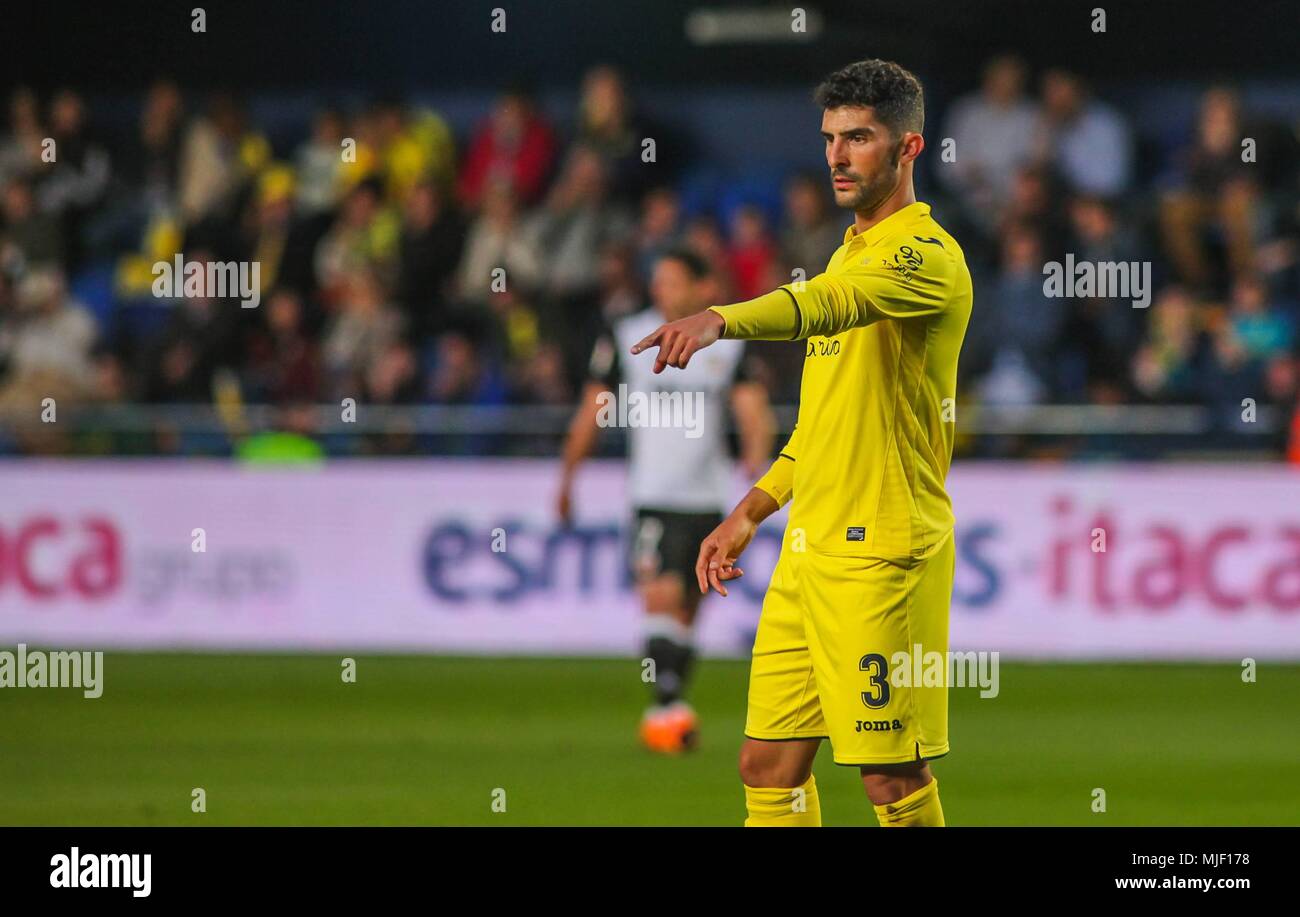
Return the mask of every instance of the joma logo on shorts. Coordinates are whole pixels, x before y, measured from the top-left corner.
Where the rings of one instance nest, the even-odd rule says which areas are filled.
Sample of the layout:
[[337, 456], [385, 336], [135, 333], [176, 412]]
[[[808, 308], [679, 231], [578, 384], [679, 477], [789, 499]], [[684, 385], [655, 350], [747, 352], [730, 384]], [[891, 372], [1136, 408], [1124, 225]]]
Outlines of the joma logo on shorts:
[[855, 732], [885, 731], [898, 730], [903, 728], [899, 719], [891, 720], [883, 720], [869, 721], [857, 720]]

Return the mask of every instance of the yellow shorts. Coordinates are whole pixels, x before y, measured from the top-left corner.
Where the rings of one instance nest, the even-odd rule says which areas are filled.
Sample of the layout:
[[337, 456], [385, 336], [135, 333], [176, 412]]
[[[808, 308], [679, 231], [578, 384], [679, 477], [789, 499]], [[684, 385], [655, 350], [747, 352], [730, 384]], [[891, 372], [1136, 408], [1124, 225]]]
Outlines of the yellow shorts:
[[939, 654], [947, 671], [949, 613], [954, 571], [954, 538], [952, 533], [925, 558], [903, 566], [882, 560], [828, 556], [783, 548], [765, 597], [753, 651], [745, 735], [760, 740], [829, 737], [836, 763], [847, 765], [897, 763], [937, 757], [947, 754], [947, 687], [914, 675]]

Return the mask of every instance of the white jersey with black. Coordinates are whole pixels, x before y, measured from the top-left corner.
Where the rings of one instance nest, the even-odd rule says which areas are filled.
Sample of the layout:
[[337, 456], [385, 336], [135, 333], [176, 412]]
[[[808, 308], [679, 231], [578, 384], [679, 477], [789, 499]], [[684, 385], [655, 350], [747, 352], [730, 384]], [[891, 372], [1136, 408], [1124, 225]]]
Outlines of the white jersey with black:
[[682, 512], [726, 512], [732, 501], [732, 461], [727, 447], [726, 426], [730, 389], [747, 378], [744, 341], [722, 340], [694, 355], [686, 369], [653, 374], [654, 351], [632, 357], [629, 349], [665, 321], [657, 310], [648, 309], [619, 320], [596, 341], [589, 367], [590, 379], [607, 387], [602, 401], [601, 424], [627, 427], [629, 466], [629, 496], [633, 505]]

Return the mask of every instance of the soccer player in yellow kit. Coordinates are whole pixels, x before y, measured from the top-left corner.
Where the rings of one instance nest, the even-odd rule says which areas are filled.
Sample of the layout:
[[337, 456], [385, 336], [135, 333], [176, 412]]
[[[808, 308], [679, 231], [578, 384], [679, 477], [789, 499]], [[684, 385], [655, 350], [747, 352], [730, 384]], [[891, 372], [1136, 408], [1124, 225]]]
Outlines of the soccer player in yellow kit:
[[812, 766], [821, 738], [830, 738], [836, 764], [856, 766], [882, 826], [943, 826], [938, 786], [927, 761], [947, 754], [947, 686], [914, 682], [911, 669], [938, 652], [946, 662], [954, 557], [952, 507], [944, 486], [953, 448], [957, 362], [973, 302], [970, 277], [961, 248], [914, 196], [913, 163], [923, 149], [923, 91], [915, 76], [892, 62], [866, 59], [831, 74], [816, 92], [836, 203], [855, 212], [855, 220], [823, 274], [745, 302], [706, 310], [662, 326], [633, 347], [633, 354], [657, 346], [654, 370], [686, 366], [694, 353], [720, 339], [806, 340], [799, 413], [795, 431], [770, 469], [702, 546], [696, 568], [699, 587], [727, 595], [726, 582], [743, 574], [735, 564], [763, 519], [792, 502], [785, 540], [765, 598], [753, 651], [746, 726], [740, 761], [750, 825], [818, 826], [821, 820]]

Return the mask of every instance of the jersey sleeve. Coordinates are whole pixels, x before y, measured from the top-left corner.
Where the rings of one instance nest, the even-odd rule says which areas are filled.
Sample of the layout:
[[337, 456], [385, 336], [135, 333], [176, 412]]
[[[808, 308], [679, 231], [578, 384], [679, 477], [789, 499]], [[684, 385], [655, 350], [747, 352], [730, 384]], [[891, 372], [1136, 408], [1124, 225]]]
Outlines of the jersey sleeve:
[[882, 246], [868, 252], [860, 263], [848, 270], [821, 274], [805, 282], [782, 285], [773, 292], [747, 302], [712, 308], [725, 319], [722, 337], [765, 340], [796, 339], [833, 335], [883, 319], [909, 319], [939, 314], [951, 301], [960, 270], [958, 259], [938, 244], [916, 242]]
[[709, 309], [723, 317], [724, 324], [721, 337], [728, 339], [753, 340], [791, 340], [797, 337], [800, 322], [797, 303], [787, 287], [779, 287], [773, 291], [746, 302], [723, 306], [714, 306]]
[[797, 450], [798, 450], [799, 429], [797, 424], [789, 439], [769, 469], [753, 486], [766, 493], [776, 501], [780, 508], [787, 504], [793, 496], [793, 485]]
[[958, 260], [939, 245], [901, 243], [875, 249], [852, 269], [832, 275], [824, 273], [807, 281], [802, 290], [790, 289], [799, 309], [801, 321], [799, 337], [830, 336], [883, 319], [909, 319], [933, 316], [943, 311], [952, 301], [960, 270]]

